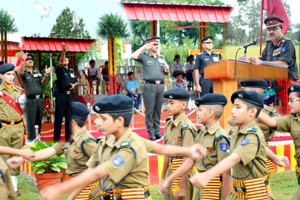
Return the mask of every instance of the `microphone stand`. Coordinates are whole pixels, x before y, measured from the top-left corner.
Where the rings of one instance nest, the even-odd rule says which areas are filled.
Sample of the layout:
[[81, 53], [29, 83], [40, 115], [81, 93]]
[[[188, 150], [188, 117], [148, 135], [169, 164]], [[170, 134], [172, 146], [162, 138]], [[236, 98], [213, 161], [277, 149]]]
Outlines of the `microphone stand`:
[[246, 59], [247, 49], [247, 47], [244, 47], [244, 59]]
[[[237, 55], [239, 51], [242, 47], [238, 48], [238, 50], [236, 52], [235, 57], [234, 61], [235, 59], [234, 68], [233, 75], [233, 79], [235, 79], [236, 75], [236, 67], [237, 59]], [[245, 53], [247, 52], [243, 52]], [[244, 55], [245, 55], [246, 54], [244, 54]]]

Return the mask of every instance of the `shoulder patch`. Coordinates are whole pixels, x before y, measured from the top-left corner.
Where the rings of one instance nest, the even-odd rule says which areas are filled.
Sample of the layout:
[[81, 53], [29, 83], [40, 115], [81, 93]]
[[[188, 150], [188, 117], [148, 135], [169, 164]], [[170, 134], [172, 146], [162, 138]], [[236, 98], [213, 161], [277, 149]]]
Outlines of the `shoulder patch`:
[[228, 152], [229, 148], [229, 145], [225, 142], [221, 142], [219, 146], [220, 150], [223, 152]]
[[241, 143], [240, 145], [243, 146], [247, 145], [250, 141], [249, 139], [244, 139]]
[[249, 128], [246, 130], [248, 134], [249, 133], [256, 133], [257, 132], [257, 128], [253, 127], [252, 127], [250, 128]]
[[124, 141], [122, 142], [121, 142], [120, 146], [123, 147], [130, 146], [130, 142], [128, 141]]
[[188, 124], [184, 124], [184, 126], [183, 124], [181, 128], [184, 129], [188, 128], [190, 126]]
[[113, 165], [117, 166], [118, 167], [122, 166], [125, 162], [124, 158], [122, 156], [118, 155], [116, 155], [113, 159], [112, 161]]

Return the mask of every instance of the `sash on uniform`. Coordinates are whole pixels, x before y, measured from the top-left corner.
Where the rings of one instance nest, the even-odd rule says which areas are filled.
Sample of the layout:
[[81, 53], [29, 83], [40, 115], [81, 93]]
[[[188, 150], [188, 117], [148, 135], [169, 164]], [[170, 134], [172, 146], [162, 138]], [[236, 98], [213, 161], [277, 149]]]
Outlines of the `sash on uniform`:
[[19, 106], [15, 101], [15, 100], [10, 97], [10, 96], [3, 92], [2, 92], [4, 95], [3, 94], [1, 98], [11, 107], [20, 115], [22, 115], [22, 113]]

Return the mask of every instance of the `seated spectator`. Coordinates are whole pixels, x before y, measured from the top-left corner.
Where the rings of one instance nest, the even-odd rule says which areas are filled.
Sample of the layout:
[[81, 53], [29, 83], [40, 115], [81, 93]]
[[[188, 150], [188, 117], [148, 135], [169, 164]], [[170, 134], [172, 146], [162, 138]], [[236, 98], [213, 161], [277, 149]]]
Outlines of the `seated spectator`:
[[193, 87], [193, 79], [194, 63], [194, 57], [195, 56], [191, 55], [187, 57], [187, 60], [184, 67], [186, 72], [186, 79], [188, 82], [188, 86], [189, 88]]
[[175, 55], [174, 59], [174, 63], [172, 65], [172, 69], [173, 77], [176, 78], [178, 73], [185, 73], [183, 66], [180, 62], [180, 55]]
[[187, 82], [188, 81], [184, 80], [184, 73], [178, 73], [176, 79], [177, 80], [173, 80], [173, 88], [175, 87], [184, 88], [182, 89], [187, 89]]
[[99, 66], [102, 68], [101, 73], [102, 76], [104, 81], [107, 82], [109, 81], [108, 66], [108, 61], [105, 61], [105, 64], [103, 66]]
[[130, 71], [128, 74], [128, 80], [127, 80], [125, 85], [125, 89], [127, 93], [127, 97], [128, 95], [133, 101], [135, 109], [137, 109], [138, 110], [142, 100], [142, 97], [140, 93], [139, 92], [139, 86], [138, 82], [135, 78], [135, 76], [134, 72]]
[[48, 96], [45, 96], [43, 104], [44, 109], [44, 113], [46, 114], [48, 124], [49, 123], [51, 123], [51, 117], [53, 113], [53, 111], [51, 105], [51, 101], [50, 101]]
[[93, 81], [96, 80], [96, 94], [99, 94], [99, 91], [100, 79], [98, 75], [98, 70], [99, 69], [95, 68], [95, 60], [90, 60], [89, 65], [90, 63], [90, 68], [88, 70], [88, 74], [87, 76], [90, 86], [92, 86]]

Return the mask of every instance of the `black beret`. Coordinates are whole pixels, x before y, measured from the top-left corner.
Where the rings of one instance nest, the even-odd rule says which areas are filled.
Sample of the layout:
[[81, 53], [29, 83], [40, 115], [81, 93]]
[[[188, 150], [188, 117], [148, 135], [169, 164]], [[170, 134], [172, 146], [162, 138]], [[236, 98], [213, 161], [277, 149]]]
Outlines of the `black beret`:
[[267, 82], [265, 80], [259, 79], [253, 79], [251, 80], [242, 80], [240, 83], [240, 85], [244, 87], [259, 88], [266, 89], [268, 86]]
[[85, 121], [86, 121], [87, 118], [89, 114], [90, 113], [88, 108], [87, 107], [87, 106], [82, 103], [78, 102], [73, 102], [71, 103], [72, 117], [74, 119], [79, 119]]
[[4, 74], [9, 71], [13, 71], [15, 67], [13, 64], [11, 64], [7, 63], [9, 64], [4, 64], [0, 66], [0, 74]]
[[208, 43], [212, 43], [212, 37], [210, 36], [208, 36], [206, 37], [201, 40], [202, 42], [203, 44], [203, 42]]
[[191, 95], [190, 92], [182, 88], [173, 88], [168, 90], [163, 94], [164, 98], [170, 99], [181, 100], [189, 100]]
[[227, 104], [227, 100], [225, 96], [221, 94], [211, 93], [207, 93], [209, 94], [206, 94], [200, 97], [195, 99], [195, 102], [196, 106], [203, 105], [225, 105]]
[[158, 36], [156, 36], [152, 37], [145, 40], [149, 43], [152, 42], [159, 42], [159, 38], [160, 39]]
[[300, 92], [300, 84], [293, 84], [295, 85], [291, 85], [288, 89], [288, 94], [290, 94], [292, 92]]
[[123, 113], [133, 111], [133, 102], [131, 98], [125, 95], [121, 94], [117, 94], [115, 95], [109, 96], [102, 99], [98, 101], [93, 105], [93, 109], [96, 113], [100, 114], [105, 113]]
[[183, 75], [181, 76], [185, 77], [185, 73], [183, 72], [178, 72], [176, 75], [176, 77], [180, 75]]
[[269, 16], [271, 17], [267, 17], [264, 21], [264, 22], [267, 27], [267, 28], [272, 27], [278, 26], [282, 24], [281, 23], [285, 22], [283, 20], [279, 18], [274, 16]]
[[234, 100], [237, 98], [241, 100], [252, 104], [258, 106], [262, 108], [264, 107], [264, 101], [261, 95], [258, 93], [254, 91], [239, 90], [239, 91], [234, 92], [231, 97], [231, 102], [234, 103]]

